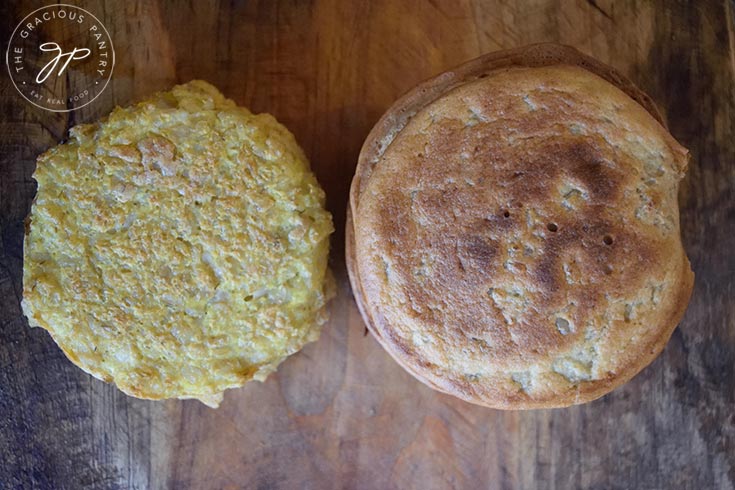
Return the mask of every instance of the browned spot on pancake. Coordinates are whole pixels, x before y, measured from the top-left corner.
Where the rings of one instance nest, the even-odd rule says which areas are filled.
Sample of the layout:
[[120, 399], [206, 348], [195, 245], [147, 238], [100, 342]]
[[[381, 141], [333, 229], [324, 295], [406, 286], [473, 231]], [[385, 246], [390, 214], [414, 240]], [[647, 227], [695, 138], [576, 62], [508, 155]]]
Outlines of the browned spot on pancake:
[[480, 225], [477, 226], [478, 230], [484, 228], [492, 232], [503, 231], [505, 234], [517, 226], [518, 216], [511, 212], [510, 206], [507, 206], [493, 214], [488, 215], [484, 219], [484, 227]]
[[435, 367], [435, 364], [428, 361], [417, 355], [415, 349], [409, 345], [407, 341], [401, 337], [393, 330], [388, 330], [387, 335], [392, 345], [400, 351], [402, 357], [411, 358], [412, 362], [423, 368], [428, 369]]
[[493, 260], [497, 252], [497, 247], [488, 240], [480, 236], [468, 236], [461, 238], [458, 242], [458, 251], [460, 263], [464, 263], [463, 259], [471, 263], [476, 270], [487, 273], [490, 268]]
[[[639, 239], [635, 235], [598, 218], [598, 221], [580, 222], [575, 220], [562, 222], [559, 226], [559, 232], [548, 234], [541, 258], [534, 270], [535, 277], [544, 292], [544, 296], [549, 303], [553, 303], [561, 291], [567, 299], [571, 298], [578, 304], [592, 307], [607, 291], [615, 291], [625, 287], [634, 288], [643, 282], [647, 275], [646, 266], [650, 266], [655, 256], [655, 251], [651, 244]], [[561, 251], [578, 249], [577, 259], [584, 270], [585, 286], [571, 288], [562, 286], [564, 274]], [[611, 230], [617, 230], [615, 246], [608, 245], [603, 238], [609, 234]], [[628, 264], [623, 267], [618, 267], [618, 274], [611, 278], [612, 264]], [[590, 217], [596, 218], [596, 212], [584, 215], [582, 219]]]
[[603, 202], [614, 200], [620, 187], [621, 176], [619, 171], [612, 170], [601, 156], [600, 151], [595, 146], [588, 142], [579, 142], [564, 148], [560, 153], [556, 155], [560, 162], [568, 169], [569, 175], [581, 181], [589, 192], [593, 201]]
[[481, 380], [472, 373], [468, 373], [461, 377], [457, 376], [449, 376], [444, 381], [449, 383], [452, 387], [454, 392], [462, 394], [463, 397], [469, 398], [476, 395], [478, 384]]
[[594, 142], [579, 140], [547, 143], [542, 147], [528, 153], [523, 160], [516, 164], [524, 170], [514, 170], [504, 175], [500, 172], [493, 171], [493, 180], [507, 190], [507, 200], [514, 202], [526, 202], [530, 200], [542, 203], [544, 199], [553, 198], [550, 194], [556, 190], [550, 185], [561, 179], [572, 182], [578, 182], [590, 195], [590, 202], [609, 202], [615, 200], [624, 176], [601, 156], [603, 151]]

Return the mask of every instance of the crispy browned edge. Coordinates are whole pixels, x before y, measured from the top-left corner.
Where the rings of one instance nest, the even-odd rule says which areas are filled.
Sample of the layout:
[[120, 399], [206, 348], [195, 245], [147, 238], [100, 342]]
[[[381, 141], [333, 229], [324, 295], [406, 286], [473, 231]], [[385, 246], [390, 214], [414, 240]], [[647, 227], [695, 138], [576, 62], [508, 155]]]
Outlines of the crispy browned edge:
[[542, 43], [486, 54], [423, 82], [407, 92], [390, 107], [372, 129], [362, 147], [351, 186], [346, 219], [345, 253], [348, 275], [357, 306], [365, 323], [377, 340], [398, 364], [420, 381], [433, 389], [455, 396], [471, 403], [497, 409], [516, 410], [548, 408], [560, 408], [595, 400], [627, 382], [652, 362], [662, 351], [685, 312], [693, 289], [694, 277], [687, 258], [684, 254], [683, 274], [676, 307], [665, 321], [659, 337], [650, 341], [636, 364], [631, 364], [612, 378], [582, 385], [578, 391], [548, 400], [500, 401], [490, 404], [472, 397], [456, 389], [449, 383], [439, 386], [416, 371], [395, 353], [389, 341], [383, 338], [370, 316], [360, 278], [355, 252], [355, 242], [353, 216], [357, 211], [360, 194], [364, 189], [375, 165], [395, 137], [414, 115], [449, 91], [495, 70], [513, 67], [533, 67], [563, 64], [579, 66], [610, 82], [637, 102], [666, 129], [666, 123], [652, 99], [616, 70], [572, 47], [550, 43]]

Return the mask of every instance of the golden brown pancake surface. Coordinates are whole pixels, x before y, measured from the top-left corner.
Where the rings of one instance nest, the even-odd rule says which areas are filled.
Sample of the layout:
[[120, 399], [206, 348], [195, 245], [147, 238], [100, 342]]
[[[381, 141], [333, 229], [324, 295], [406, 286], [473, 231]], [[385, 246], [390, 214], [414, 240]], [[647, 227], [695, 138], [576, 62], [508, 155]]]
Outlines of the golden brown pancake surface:
[[479, 404], [501, 408], [559, 407], [594, 399], [629, 379], [659, 354], [684, 311], [693, 279], [679, 236], [677, 189], [686, 167], [687, 153], [648, 111], [619, 88], [582, 67], [564, 63], [545, 66], [507, 66], [455, 83], [425, 104], [385, 138], [387, 142], [353, 183], [354, 240], [348, 259], [360, 307], [379, 341], [405, 368], [430, 386]]

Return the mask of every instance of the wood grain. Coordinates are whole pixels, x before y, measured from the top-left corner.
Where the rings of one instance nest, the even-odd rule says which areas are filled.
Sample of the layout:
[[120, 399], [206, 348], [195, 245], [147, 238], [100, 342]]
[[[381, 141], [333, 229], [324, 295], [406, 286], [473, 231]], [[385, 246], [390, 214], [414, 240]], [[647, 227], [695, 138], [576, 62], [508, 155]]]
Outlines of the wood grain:
[[[732, 489], [735, 484], [735, 215], [735, 5], [732, 0], [691, 2], [587, 0], [447, 1], [190, 1], [74, 1], [104, 21], [116, 46], [117, 65], [109, 88], [93, 103], [72, 114], [53, 114], [33, 107], [17, 94], [4, 73], [0, 84], [0, 488], [107, 489], [142, 488], [367, 488]], [[344, 267], [343, 232], [348, 188], [362, 141], [384, 110], [404, 91], [421, 80], [485, 52], [543, 41], [567, 43], [620, 69], [654, 97], [667, 117], [672, 133], [691, 151], [692, 161], [681, 195], [683, 236], [697, 278], [688, 313], [661, 357], [629, 384], [594, 403], [562, 410], [505, 413], [476, 407], [429, 390], [401, 370], [365, 331], [352, 299]], [[297, 135], [328, 195], [328, 204], [337, 224], [331, 260], [340, 288], [323, 338], [286, 362], [269, 380], [229, 392], [218, 411], [192, 401], [149, 402], [133, 399], [73, 368], [43, 330], [29, 329], [20, 311], [23, 225], [35, 188], [31, 177], [36, 155], [64, 138], [69, 126], [94, 119], [155, 91], [194, 78], [206, 79], [251, 110], [271, 112]], [[0, 35], [3, 51], [16, 22], [46, 1], [0, 3]]]

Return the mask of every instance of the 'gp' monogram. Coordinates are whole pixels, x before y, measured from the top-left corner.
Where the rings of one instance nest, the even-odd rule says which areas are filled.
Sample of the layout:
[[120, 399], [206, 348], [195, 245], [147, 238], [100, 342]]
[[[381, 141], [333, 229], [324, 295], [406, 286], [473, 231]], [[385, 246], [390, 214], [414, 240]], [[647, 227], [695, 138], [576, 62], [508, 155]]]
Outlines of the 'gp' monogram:
[[36, 77], [36, 82], [40, 84], [44, 82], [53, 72], [63, 57], [66, 57], [66, 60], [59, 70], [57, 76], [61, 76], [71, 61], [84, 59], [90, 55], [91, 51], [86, 48], [75, 48], [71, 51], [67, 53], [64, 53], [58, 44], [53, 42], [48, 42], [40, 45], [40, 50], [46, 52], [57, 52], [56, 56], [41, 69]]

